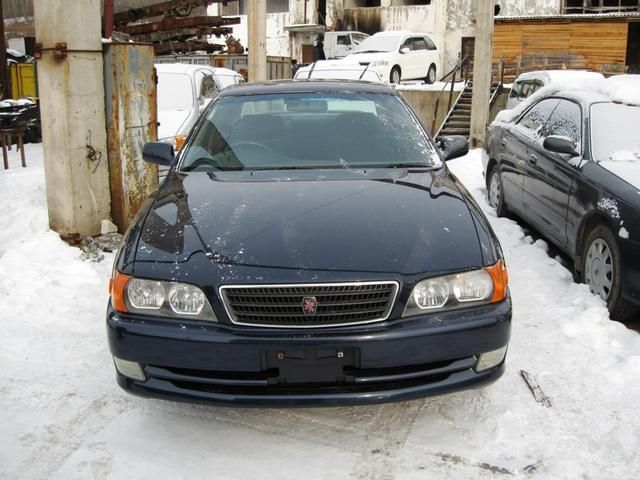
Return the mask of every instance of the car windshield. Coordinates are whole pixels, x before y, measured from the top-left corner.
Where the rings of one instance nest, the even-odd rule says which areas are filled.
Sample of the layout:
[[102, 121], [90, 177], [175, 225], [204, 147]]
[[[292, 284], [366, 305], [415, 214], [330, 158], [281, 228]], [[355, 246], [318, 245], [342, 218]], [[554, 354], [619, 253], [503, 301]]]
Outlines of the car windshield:
[[187, 74], [175, 73], [167, 73], [161, 72], [158, 76], [157, 98], [158, 110], [162, 111], [171, 110], [188, 110], [192, 108], [193, 102], [193, 92], [190, 78]]
[[399, 48], [401, 37], [396, 35], [390, 36], [391, 35], [375, 36], [376, 35], [365, 38], [354, 50], [354, 53], [393, 52], [395, 52]]
[[591, 106], [591, 135], [593, 159], [599, 161], [613, 160], [618, 161], [640, 161], [640, 138], [638, 134], [638, 126], [640, 122], [640, 107], [614, 103], [597, 103]]
[[284, 94], [230, 96], [219, 99], [208, 112], [183, 156], [181, 167], [183, 171], [199, 169], [244, 170], [346, 168], [360, 168], [441, 167], [441, 161], [432, 143], [404, 104], [395, 95], [366, 93], [290, 93]]

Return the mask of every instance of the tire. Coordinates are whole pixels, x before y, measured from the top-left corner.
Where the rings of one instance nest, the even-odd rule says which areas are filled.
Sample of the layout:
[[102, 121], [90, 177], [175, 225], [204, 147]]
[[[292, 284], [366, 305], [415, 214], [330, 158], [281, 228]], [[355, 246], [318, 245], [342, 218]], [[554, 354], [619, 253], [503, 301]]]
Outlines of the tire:
[[427, 75], [424, 80], [426, 84], [431, 84], [435, 83], [436, 79], [436, 66], [433, 64], [431, 64], [428, 71]]
[[622, 260], [616, 237], [606, 225], [598, 225], [590, 231], [585, 241], [582, 256], [582, 279], [589, 287], [592, 293], [599, 295], [606, 303], [612, 319], [623, 322], [633, 319], [637, 313], [637, 309], [622, 297]]
[[390, 83], [392, 83], [399, 84], [401, 80], [401, 71], [399, 67], [398, 66], [394, 66], [391, 71], [390, 74]]
[[501, 174], [498, 165], [494, 165], [491, 170], [487, 178], [487, 196], [488, 202], [496, 211], [496, 215], [499, 217], [505, 216], [507, 210], [503, 191]]

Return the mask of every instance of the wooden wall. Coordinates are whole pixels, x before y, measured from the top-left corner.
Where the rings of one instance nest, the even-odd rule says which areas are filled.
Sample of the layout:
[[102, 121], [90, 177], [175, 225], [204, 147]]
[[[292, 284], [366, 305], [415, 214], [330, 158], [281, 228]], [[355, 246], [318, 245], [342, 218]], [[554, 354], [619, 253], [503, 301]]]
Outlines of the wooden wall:
[[517, 64], [536, 63], [548, 59], [554, 68], [565, 59], [567, 68], [590, 68], [599, 72], [602, 65], [625, 65], [626, 59], [628, 24], [624, 22], [579, 22], [545, 23], [538, 21], [496, 22], [494, 33], [493, 58], [495, 63], [504, 57], [506, 63]]

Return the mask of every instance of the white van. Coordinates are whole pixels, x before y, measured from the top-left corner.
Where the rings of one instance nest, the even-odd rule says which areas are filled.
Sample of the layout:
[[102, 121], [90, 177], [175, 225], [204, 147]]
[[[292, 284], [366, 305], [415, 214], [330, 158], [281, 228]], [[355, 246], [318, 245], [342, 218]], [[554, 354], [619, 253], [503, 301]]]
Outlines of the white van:
[[332, 32], [324, 32], [323, 47], [326, 59], [338, 59], [343, 58], [350, 54], [354, 48], [358, 46], [368, 35], [364, 33], [356, 31], [330, 31]]
[[157, 95], [158, 117], [158, 141], [172, 144], [176, 150], [180, 148], [191, 128], [195, 123], [200, 113], [219, 92], [228, 85], [244, 82], [244, 78], [235, 71], [222, 68], [216, 68], [205, 65], [174, 63], [170, 64], [163, 63], [155, 65], [158, 77]]

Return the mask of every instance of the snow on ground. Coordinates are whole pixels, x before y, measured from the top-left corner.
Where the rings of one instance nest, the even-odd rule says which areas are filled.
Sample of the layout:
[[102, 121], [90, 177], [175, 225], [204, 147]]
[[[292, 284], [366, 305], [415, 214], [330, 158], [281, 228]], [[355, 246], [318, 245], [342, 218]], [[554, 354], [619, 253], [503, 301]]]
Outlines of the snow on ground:
[[[131, 478], [310, 479], [635, 479], [640, 468], [640, 381], [640, 335], [609, 319], [601, 301], [590, 294], [585, 286], [573, 283], [569, 271], [548, 256], [544, 241], [533, 242], [513, 220], [496, 218], [484, 200], [479, 151], [449, 164], [487, 213], [504, 247], [510, 273], [514, 306], [513, 331], [506, 374], [488, 388], [404, 403], [363, 407], [306, 409], [244, 409], [198, 406], [135, 398], [117, 388], [105, 338], [104, 316], [112, 255], [101, 263], [81, 262], [79, 251], [65, 244], [47, 228], [40, 146], [28, 146], [29, 168], [0, 171], [0, 188], [3, 207], [0, 219], [0, 412], [0, 478], [41, 479]], [[519, 374], [522, 368], [534, 376], [553, 405], [548, 408], [536, 402]]]

